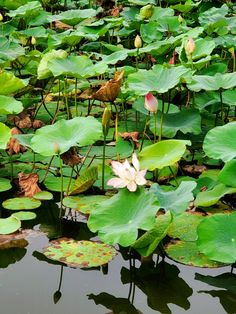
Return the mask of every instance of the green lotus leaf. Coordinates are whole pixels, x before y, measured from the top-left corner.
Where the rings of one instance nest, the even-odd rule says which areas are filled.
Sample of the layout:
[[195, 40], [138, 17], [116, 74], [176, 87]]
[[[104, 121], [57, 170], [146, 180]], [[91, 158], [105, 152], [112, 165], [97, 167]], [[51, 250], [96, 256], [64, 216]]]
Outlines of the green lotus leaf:
[[[61, 177], [49, 176], [45, 179], [44, 184], [45, 186], [48, 190], [56, 192], [61, 192]], [[69, 177], [68, 177], [63, 177], [63, 190], [65, 193], [68, 189], [69, 183], [71, 187], [72, 184], [73, 186], [74, 180], [73, 178], [71, 181]]]
[[29, 1], [27, 0], [2, 0], [1, 2], [1, 6], [7, 9], [8, 10], [14, 10], [23, 5], [27, 3]]
[[21, 102], [19, 101], [18, 101], [12, 97], [1, 95], [0, 96], [0, 115], [7, 114], [17, 114], [23, 111], [23, 106]]
[[0, 218], [0, 234], [8, 234], [12, 233], [16, 231], [21, 227], [21, 223], [19, 219], [17, 217], [11, 216], [7, 218]]
[[235, 227], [236, 223], [236, 212], [228, 214], [216, 214], [212, 216], [206, 217], [199, 225], [197, 229], [198, 237], [197, 243], [198, 249], [210, 259], [220, 262], [225, 263], [234, 263], [236, 260], [236, 231]]
[[89, 168], [84, 170], [81, 174], [74, 182], [69, 192], [69, 195], [73, 195], [85, 192], [87, 190], [92, 186], [97, 179], [98, 177], [98, 171], [97, 167], [93, 166], [95, 167], [89, 167]]
[[29, 1], [29, 2], [19, 7], [15, 10], [10, 11], [10, 12], [6, 14], [11, 17], [17, 17], [15, 16], [21, 17], [25, 17], [28, 15], [34, 15], [38, 13], [35, 13], [42, 9], [41, 3], [38, 1]]
[[24, 210], [33, 209], [37, 208], [41, 206], [41, 202], [40, 201], [33, 198], [25, 197], [19, 197], [17, 198], [13, 198], [5, 200], [2, 204], [2, 205], [5, 209], [12, 210]]
[[98, 235], [104, 243], [113, 244], [118, 243], [125, 247], [134, 243], [138, 235], [138, 229], [147, 230], [151, 229], [155, 224], [155, 215], [159, 208], [155, 195], [153, 193], [147, 192], [143, 189], [139, 188], [136, 192], [131, 193], [126, 189], [122, 189], [114, 196], [98, 205], [95, 210], [91, 212], [88, 222], [88, 226], [91, 231], [94, 232], [98, 231]]
[[50, 59], [47, 63], [48, 63], [48, 69], [52, 72], [53, 76], [60, 76], [62, 75], [71, 77], [82, 78], [87, 78], [93, 76], [102, 74], [107, 70], [107, 66], [106, 63], [102, 62], [95, 64], [86, 56], [69, 56], [66, 58], [60, 58], [62, 57]]
[[[196, 135], [201, 133], [201, 117], [199, 111], [194, 109], [184, 109], [176, 113], [172, 113], [164, 114], [162, 133], [162, 136], [169, 138], [173, 138], [176, 134], [179, 130], [180, 131], [185, 134], [189, 132], [189, 133], [196, 134]], [[160, 129], [161, 113], [157, 114], [156, 128], [156, 132], [159, 136], [160, 132]], [[151, 130], [154, 134], [155, 130], [155, 121], [153, 117], [149, 125]]]
[[34, 200], [35, 199], [42, 200], [49, 200], [53, 199], [53, 194], [47, 191], [41, 191], [33, 195]]
[[0, 192], [2, 192], [10, 190], [12, 188], [11, 181], [8, 179], [4, 178], [0, 178]]
[[5, 149], [9, 140], [11, 136], [11, 132], [10, 128], [5, 125], [5, 124], [0, 122], [0, 149]]
[[52, 74], [50, 70], [48, 69], [48, 65], [49, 61], [54, 59], [55, 58], [59, 59], [57, 58], [65, 59], [67, 56], [67, 52], [63, 50], [52, 50], [43, 55], [43, 56], [38, 66], [37, 75], [38, 73], [38, 79], [45, 79], [51, 76], [52, 76]]
[[65, 263], [67, 265], [73, 267], [80, 267], [87, 268], [100, 266], [106, 264], [112, 260], [117, 254], [115, 249], [110, 246], [106, 244], [96, 242], [88, 241], [77, 241], [73, 239], [66, 238], [62, 238], [52, 241], [51, 240], [51, 245], [47, 247], [43, 250], [43, 254], [48, 258], [54, 260]]
[[235, 157], [236, 157], [236, 143], [235, 138], [236, 126], [236, 122], [232, 122], [225, 125], [217, 127], [214, 128], [209, 131], [206, 136], [203, 143], [203, 148], [207, 156], [208, 156], [215, 159], [221, 159], [225, 162], [229, 161]]
[[96, 10], [92, 9], [88, 9], [80, 10], [82, 9], [79, 9], [75, 10], [68, 10], [57, 15], [52, 15], [49, 19], [51, 22], [56, 21], [63, 21], [63, 22], [73, 26], [77, 24], [83, 20], [89, 18], [96, 16], [97, 12]]
[[6, 38], [2, 37], [0, 39], [0, 62], [11, 61], [15, 60], [17, 57], [22, 56], [25, 54], [25, 50], [23, 47], [16, 43], [12, 41], [10, 41]]
[[132, 247], [136, 250], [143, 256], [148, 256], [152, 254], [158, 245], [161, 241], [166, 235], [171, 224], [172, 218], [172, 216], [170, 212], [168, 212], [164, 215], [160, 215], [156, 218], [156, 222], [153, 228], [147, 232], [135, 241]]
[[158, 201], [159, 201], [160, 207], [166, 210], [170, 210], [172, 214], [176, 215], [181, 213], [185, 211], [189, 206], [190, 200], [191, 202], [194, 198], [193, 194], [192, 192], [196, 186], [196, 182], [190, 181], [183, 181], [178, 187], [178, 188], [172, 191], [163, 191], [160, 186], [156, 183], [152, 185], [151, 190], [157, 197]]
[[114, 65], [115, 64], [119, 61], [121, 61], [125, 60], [128, 56], [128, 49], [123, 49], [119, 51], [116, 51], [110, 54], [103, 57], [103, 62], [106, 64], [110, 64]]
[[213, 261], [207, 258], [204, 254], [200, 252], [195, 241], [175, 241], [168, 243], [165, 247], [165, 249], [167, 256], [177, 262], [187, 265], [198, 267], [202, 267], [213, 268], [225, 266], [225, 265], [215, 261]]
[[220, 172], [218, 177], [220, 182], [228, 186], [230, 186], [236, 188], [236, 175], [235, 177], [236, 169], [236, 159], [233, 159], [226, 163], [222, 170]]
[[227, 194], [231, 194], [236, 193], [236, 188], [228, 187], [223, 184], [219, 183], [221, 184], [214, 185], [212, 189], [204, 191], [198, 193], [195, 200], [195, 205], [198, 207], [208, 207], [217, 203], [223, 196]]
[[190, 72], [185, 66], [168, 67], [161, 65], [156, 65], [150, 70], [140, 70], [137, 72], [129, 75], [127, 80], [128, 88], [133, 91], [138, 95], [144, 95], [150, 92], [164, 93], [166, 92], [180, 83], [182, 77]]
[[179, 239], [185, 241], [196, 241], [197, 239], [197, 227], [199, 224], [204, 218], [205, 217], [200, 214], [198, 214], [185, 212], [180, 215], [176, 216], [174, 216], [172, 223], [168, 231], [168, 236], [175, 239]]
[[21, 211], [23, 212], [17, 212], [13, 214], [12, 213], [12, 217], [15, 217], [21, 221], [30, 220], [35, 219], [36, 218], [36, 214], [33, 212]]
[[186, 145], [191, 145], [191, 141], [181, 140], [177, 140], [164, 140], [155, 144], [145, 147], [139, 154], [139, 158], [142, 169], [146, 168], [151, 171], [157, 168], [160, 169], [167, 166], [171, 166], [180, 160], [184, 153], [186, 149]]
[[145, 24], [141, 24], [140, 31], [140, 33], [144, 42], [149, 43], [157, 41], [162, 39], [163, 35], [163, 33], [159, 31], [157, 31], [157, 29], [159, 25], [159, 23], [155, 21], [150, 21], [149, 23]]
[[37, 130], [31, 141], [31, 146], [34, 151], [44, 156], [50, 156], [63, 153], [70, 149], [71, 147], [76, 145], [83, 146], [91, 145], [101, 137], [102, 131], [101, 123], [97, 121], [94, 117], [90, 116], [86, 117], [77, 117], [73, 119], [69, 120], [60, 120], [52, 125], [45, 126]]
[[90, 214], [96, 207], [98, 205], [102, 202], [109, 199], [109, 197], [104, 195], [91, 195], [87, 196], [81, 195], [79, 196], [73, 196], [65, 197], [63, 200], [63, 205], [70, 208], [74, 209], [85, 214]]
[[26, 83], [22, 80], [13, 75], [11, 72], [2, 71], [1, 73], [0, 71], [0, 84], [1, 88], [0, 91], [0, 95], [8, 95], [13, 93], [25, 87], [26, 85]]
[[213, 76], [201, 75], [196, 75], [192, 77], [192, 82], [188, 84], [188, 88], [193, 91], [198, 92], [201, 90], [212, 91], [223, 89], [227, 89], [232, 88], [236, 86], [236, 72], [232, 72], [234, 73], [228, 73], [224, 74], [218, 73]]

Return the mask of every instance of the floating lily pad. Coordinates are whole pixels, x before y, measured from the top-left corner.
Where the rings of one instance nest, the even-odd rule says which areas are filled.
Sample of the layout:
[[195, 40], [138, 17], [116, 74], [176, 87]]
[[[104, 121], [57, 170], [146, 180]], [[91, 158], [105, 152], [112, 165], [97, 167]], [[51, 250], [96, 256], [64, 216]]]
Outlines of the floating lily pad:
[[30, 220], [31, 220], [36, 218], [36, 214], [33, 212], [21, 211], [23, 212], [17, 212], [11, 215], [14, 217], [15, 217], [21, 221]]
[[11, 216], [7, 218], [0, 218], [0, 234], [8, 234], [12, 233], [16, 231], [21, 227], [21, 223], [19, 219], [17, 217]]
[[109, 199], [99, 204], [96, 208], [96, 210], [91, 212], [88, 222], [88, 226], [91, 231], [94, 232], [98, 231], [98, 235], [104, 243], [113, 244], [118, 243], [123, 246], [128, 246], [134, 243], [138, 235], [138, 229], [148, 230], [154, 227], [155, 223], [155, 215], [159, 208], [158, 203], [154, 194], [146, 191], [140, 188], [131, 194], [127, 189], [122, 189], [115, 195]]
[[74, 209], [81, 212], [85, 214], [90, 214], [91, 211], [95, 209], [97, 205], [106, 200], [110, 198], [108, 196], [100, 195], [96, 195], [86, 196], [80, 195], [82, 196], [70, 196], [63, 199], [63, 205], [70, 208]]
[[53, 199], [53, 194], [47, 191], [41, 191], [33, 195], [33, 198], [40, 200], [49, 200]]
[[236, 129], [236, 121], [227, 124], [223, 126], [216, 127], [210, 130], [207, 134], [204, 140], [203, 147], [204, 150], [207, 155], [208, 156], [215, 159], [221, 159], [225, 162], [229, 161], [235, 157], [236, 157], [236, 143], [235, 139]]
[[164, 140], [162, 141], [157, 143], [146, 147], [139, 153], [140, 163], [142, 168], [146, 168], [151, 171], [157, 168], [160, 169], [167, 166], [170, 166], [176, 163], [183, 155], [186, 149], [186, 145], [191, 145], [191, 141], [177, 140]]
[[[49, 176], [49, 178], [48, 176], [44, 182], [44, 184], [48, 190], [56, 192], [61, 192], [61, 178], [59, 177]], [[63, 191], [66, 192], [70, 183], [71, 183], [72, 186], [74, 182], [74, 179], [71, 180], [71, 182], [69, 177], [63, 177]]]
[[180, 263], [192, 266], [199, 267], [203, 267], [214, 268], [218, 267], [225, 266], [225, 265], [209, 259], [203, 254], [201, 253], [200, 252], [196, 244], [196, 242], [184, 241], [173, 241], [175, 242], [171, 242], [166, 245], [165, 250], [168, 256], [172, 259]]
[[52, 241], [50, 246], [46, 247], [43, 252], [46, 257], [50, 259], [65, 263], [67, 265], [73, 267], [85, 267], [87, 268], [100, 266], [106, 264], [112, 260], [116, 254], [116, 250], [110, 246], [105, 244], [96, 242], [88, 241], [77, 241], [73, 239], [62, 238], [57, 240]]
[[41, 202], [40, 201], [33, 198], [26, 197], [23, 197], [19, 198], [12, 198], [4, 201], [2, 204], [3, 207], [9, 210], [24, 210], [33, 209], [37, 208], [41, 206]]
[[0, 192], [3, 192], [11, 189], [12, 188], [10, 180], [5, 178], [0, 178]]
[[197, 227], [199, 224], [204, 218], [205, 217], [200, 214], [193, 214], [185, 212], [180, 215], [174, 217], [173, 221], [168, 231], [168, 235], [172, 238], [177, 239], [177, 238], [184, 241], [196, 241], [197, 239]]
[[206, 255], [210, 259], [224, 263], [234, 263], [236, 260], [236, 212], [229, 214], [216, 214], [205, 219], [200, 223], [197, 230], [198, 236], [197, 245], [199, 250]]
[[82, 172], [80, 176], [76, 179], [71, 187], [69, 194], [69, 195], [73, 195], [77, 194], [82, 193], [90, 188], [98, 178], [98, 171], [97, 167], [93, 166], [95, 167], [91, 167]]

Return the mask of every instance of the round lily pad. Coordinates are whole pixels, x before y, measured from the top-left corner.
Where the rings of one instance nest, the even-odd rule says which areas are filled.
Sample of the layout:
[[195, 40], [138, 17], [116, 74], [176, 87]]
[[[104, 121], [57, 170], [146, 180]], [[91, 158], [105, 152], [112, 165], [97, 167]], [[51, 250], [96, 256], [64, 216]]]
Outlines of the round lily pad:
[[236, 260], [236, 212], [229, 214], [217, 214], [208, 217], [203, 221], [199, 225], [197, 230], [198, 236], [197, 245], [199, 250], [203, 253], [209, 258], [213, 260], [225, 263], [234, 263]]
[[21, 223], [19, 219], [15, 217], [11, 216], [7, 218], [4, 218], [0, 219], [0, 234], [8, 234], [12, 233], [16, 231], [21, 227]]
[[67, 265], [73, 267], [85, 267], [87, 268], [100, 266], [106, 264], [113, 259], [116, 254], [116, 250], [110, 246], [105, 244], [96, 242], [88, 241], [77, 241], [73, 239], [65, 238], [61, 238], [51, 242], [51, 245], [44, 249], [43, 253], [47, 258], [65, 263]]
[[102, 195], [98, 195], [86, 196], [80, 195], [82, 196], [70, 196], [63, 199], [63, 202], [64, 206], [74, 209], [81, 212], [85, 214], [90, 214], [91, 211], [94, 210], [97, 205], [106, 200], [110, 198], [109, 197]]
[[225, 266], [225, 265], [209, 259], [203, 254], [199, 252], [198, 248], [195, 241], [191, 242], [192, 241], [175, 241], [168, 243], [167, 246], [166, 245], [165, 250], [168, 256], [175, 261], [186, 265], [198, 267], [203, 267], [214, 268], [218, 267]]
[[0, 192], [3, 192], [11, 189], [12, 187], [9, 179], [4, 178], [0, 178]]
[[21, 210], [34, 209], [40, 207], [41, 203], [40, 201], [33, 198], [26, 197], [23, 197], [19, 198], [12, 198], [7, 200], [2, 203], [2, 205], [5, 209], [12, 210]]
[[47, 191], [41, 191], [33, 195], [34, 200], [35, 199], [42, 200], [49, 200], [53, 199], [53, 194]]
[[33, 212], [24, 211], [20, 212], [17, 212], [13, 214], [12, 215], [12, 216], [17, 218], [21, 221], [26, 220], [31, 220], [36, 218], [36, 214]]
[[180, 215], [174, 217], [171, 225], [168, 231], [168, 235], [172, 238], [177, 238], [184, 241], [196, 241], [197, 239], [197, 227], [199, 224], [204, 218], [202, 215], [198, 214], [193, 214], [185, 212]]

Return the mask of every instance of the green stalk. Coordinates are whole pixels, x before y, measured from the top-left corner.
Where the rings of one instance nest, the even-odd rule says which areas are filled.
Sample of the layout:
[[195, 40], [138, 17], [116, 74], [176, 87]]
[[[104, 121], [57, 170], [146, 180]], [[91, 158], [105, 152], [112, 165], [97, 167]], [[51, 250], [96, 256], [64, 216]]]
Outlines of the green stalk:
[[60, 163], [60, 167], [61, 181], [61, 186], [60, 201], [60, 207], [59, 218], [63, 217], [62, 216], [63, 202], [63, 175], [62, 164], [62, 160], [59, 154], [58, 155]]
[[223, 124], [224, 124], [224, 120], [223, 111], [224, 113], [223, 102], [222, 91], [220, 88], [219, 92], [220, 96], [221, 111], [221, 119]]
[[76, 77], [75, 82], [75, 104], [76, 114], [76, 118], [78, 116], [78, 112], [77, 99], [77, 86], [78, 80]]
[[164, 97], [162, 97], [162, 109], [161, 113], [160, 126], [160, 130], [159, 139], [157, 140], [161, 141], [162, 137], [163, 124], [164, 118]]
[[156, 143], [156, 139], [157, 129], [157, 112], [154, 112], [154, 143]]
[[106, 134], [104, 131], [104, 135], [103, 148], [102, 163], [102, 190], [104, 190], [105, 182], [105, 157], [106, 141]]
[[67, 78], [66, 76], [64, 83], [64, 95], [65, 103], [67, 114], [67, 118], [70, 119], [70, 115], [68, 103], [68, 99], [66, 91], [67, 83]]
[[66, 194], [67, 196], [69, 192], [72, 179], [74, 168], [74, 166], [72, 166], [71, 172], [70, 176], [69, 181], [66, 192]]
[[150, 112], [149, 112], [145, 122], [144, 131], [143, 129], [141, 144], [139, 149], [139, 153], [142, 149], [144, 141], [144, 137], [146, 132], [147, 127], [149, 118], [150, 118]]

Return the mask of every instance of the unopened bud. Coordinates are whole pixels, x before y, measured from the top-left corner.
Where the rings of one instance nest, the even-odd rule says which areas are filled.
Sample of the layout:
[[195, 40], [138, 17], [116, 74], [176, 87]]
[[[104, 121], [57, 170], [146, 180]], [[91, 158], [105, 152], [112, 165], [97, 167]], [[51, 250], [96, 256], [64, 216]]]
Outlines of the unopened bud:
[[153, 5], [149, 4], [145, 6], [140, 9], [140, 15], [142, 19], [147, 19], [151, 18], [152, 14], [153, 16], [153, 12], [154, 10]]
[[192, 55], [195, 50], [196, 46], [194, 40], [191, 38], [190, 37], [185, 45], [185, 50], [188, 55]]
[[179, 14], [178, 19], [179, 23], [181, 24], [183, 21], [184, 20], [182, 16], [180, 15]]
[[139, 49], [140, 48], [142, 47], [142, 40], [138, 34], [135, 38], [134, 43], [135, 48]]
[[32, 35], [31, 42], [31, 43], [33, 46], [36, 45], [36, 38], [33, 36]]
[[154, 112], [153, 113], [157, 112], [158, 108], [158, 102], [157, 98], [152, 95], [153, 94], [149, 92], [149, 93], [146, 94], [145, 99], [144, 107], [150, 112]]
[[102, 123], [104, 136], [106, 136], [109, 130], [110, 125], [111, 113], [110, 109], [106, 107], [104, 110], [102, 118]]
[[3, 16], [0, 12], [0, 22], [4, 21], [3, 20]]
[[56, 141], [53, 145], [53, 152], [56, 154], [60, 154], [60, 147], [58, 143]]

